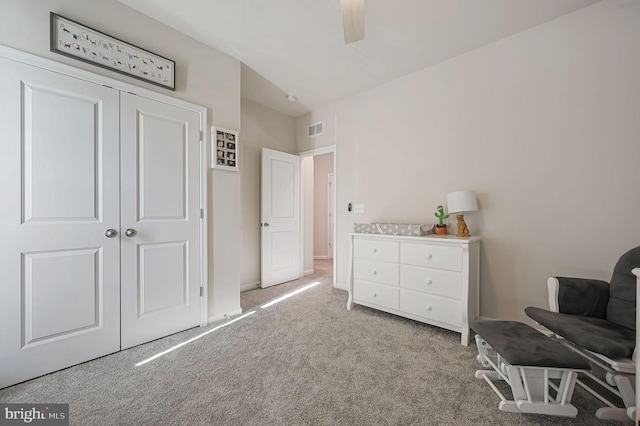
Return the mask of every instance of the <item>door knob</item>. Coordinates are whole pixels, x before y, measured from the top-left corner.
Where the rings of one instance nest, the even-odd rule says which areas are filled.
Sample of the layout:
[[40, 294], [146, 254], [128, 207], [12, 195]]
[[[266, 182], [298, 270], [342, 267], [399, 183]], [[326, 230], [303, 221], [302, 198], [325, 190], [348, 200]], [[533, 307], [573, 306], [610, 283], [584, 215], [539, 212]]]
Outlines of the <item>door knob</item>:
[[128, 237], [132, 237], [136, 235], [137, 233], [137, 231], [135, 229], [129, 228], [127, 230], [126, 228], [125, 235]]
[[271, 225], [267, 222], [266, 222], [262, 225], [265, 227], [269, 227]]
[[113, 238], [117, 235], [117, 231], [114, 229], [107, 229], [105, 232], [105, 236], [109, 238]]

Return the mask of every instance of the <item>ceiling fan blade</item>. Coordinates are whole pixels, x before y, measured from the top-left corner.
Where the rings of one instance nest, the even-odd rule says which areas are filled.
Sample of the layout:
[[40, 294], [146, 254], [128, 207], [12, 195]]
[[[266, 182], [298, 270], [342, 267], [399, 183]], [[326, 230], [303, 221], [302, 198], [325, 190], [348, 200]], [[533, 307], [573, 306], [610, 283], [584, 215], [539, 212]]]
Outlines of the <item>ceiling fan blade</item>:
[[345, 44], [347, 44], [364, 39], [364, 0], [340, 0], [344, 32]]

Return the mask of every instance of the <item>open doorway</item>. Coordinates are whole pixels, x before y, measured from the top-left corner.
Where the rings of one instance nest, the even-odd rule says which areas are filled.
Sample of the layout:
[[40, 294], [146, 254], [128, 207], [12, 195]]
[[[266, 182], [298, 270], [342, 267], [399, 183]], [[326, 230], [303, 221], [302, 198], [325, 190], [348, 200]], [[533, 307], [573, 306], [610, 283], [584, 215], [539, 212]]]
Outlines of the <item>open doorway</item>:
[[335, 146], [334, 146], [301, 153], [302, 193], [303, 212], [302, 217], [303, 250], [302, 259], [304, 274], [308, 275], [313, 273], [317, 269], [331, 268], [333, 275], [333, 283], [335, 287], [335, 199], [336, 195], [335, 175], [336, 157]]
[[314, 211], [313, 218], [313, 254], [314, 260], [328, 260], [333, 258], [333, 246], [332, 223], [333, 217], [332, 206], [333, 178], [334, 174], [333, 165], [333, 152], [312, 157], [314, 161], [314, 203], [313, 207]]

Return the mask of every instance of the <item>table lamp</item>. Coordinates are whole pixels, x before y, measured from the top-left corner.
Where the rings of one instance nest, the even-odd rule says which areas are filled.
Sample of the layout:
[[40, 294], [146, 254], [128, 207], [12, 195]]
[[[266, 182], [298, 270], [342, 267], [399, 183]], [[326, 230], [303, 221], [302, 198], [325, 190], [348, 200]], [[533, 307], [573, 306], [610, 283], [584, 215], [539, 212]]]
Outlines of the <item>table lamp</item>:
[[460, 213], [456, 215], [457, 221], [457, 237], [469, 237], [469, 230], [464, 220], [464, 216], [462, 213], [477, 211], [478, 209], [476, 196], [474, 191], [466, 190], [448, 193], [447, 197], [448, 213]]

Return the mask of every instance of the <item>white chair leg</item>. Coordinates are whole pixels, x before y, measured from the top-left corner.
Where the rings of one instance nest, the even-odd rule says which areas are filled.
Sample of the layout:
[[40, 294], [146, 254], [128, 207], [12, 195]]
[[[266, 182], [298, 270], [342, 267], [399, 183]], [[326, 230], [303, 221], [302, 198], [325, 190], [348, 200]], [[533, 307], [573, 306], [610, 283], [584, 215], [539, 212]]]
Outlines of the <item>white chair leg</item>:
[[527, 400], [527, 393], [525, 390], [519, 368], [507, 364], [506, 369], [509, 379], [513, 396], [513, 397], [516, 402], [522, 400]]
[[624, 408], [612, 407], [600, 407], [596, 412], [596, 417], [603, 420], [609, 420], [624, 421], [628, 420], [628, 416], [626, 411]]
[[482, 378], [486, 377], [492, 380], [502, 380], [502, 378], [499, 373], [493, 370], [477, 370], [475, 373], [475, 378]]
[[615, 382], [620, 393], [622, 399], [624, 403], [625, 407], [631, 407], [636, 405], [635, 394], [634, 388], [629, 377], [630, 376], [621, 375], [619, 374], [614, 377]]
[[517, 404], [521, 411], [526, 413], [550, 415], [566, 417], [576, 417], [578, 412], [577, 408], [571, 404], [564, 405], [554, 404], [533, 403], [529, 403], [526, 401], [518, 401]]
[[550, 371], [557, 375], [558, 369], [527, 369], [521, 368], [523, 378], [524, 388], [527, 394], [527, 400], [516, 400], [519, 409], [523, 412], [529, 413], [551, 415], [567, 417], [575, 417], [578, 412], [576, 407], [571, 404], [572, 397], [577, 373], [571, 370], [563, 370], [561, 380], [557, 389], [557, 395], [555, 399], [552, 399], [549, 394], [549, 381]]
[[636, 406], [632, 406], [632, 407], [627, 408], [627, 415], [629, 418], [630, 419], [635, 421], [637, 418], [637, 408]]
[[506, 412], [517, 413], [521, 413], [522, 411], [521, 410], [518, 406], [517, 402], [513, 401], [501, 401], [498, 406], [499, 410]]
[[495, 355], [490, 354], [489, 350], [492, 349], [484, 339], [482, 339], [477, 333], [475, 336], [476, 345], [480, 354], [477, 357], [478, 361], [486, 368], [491, 366], [487, 359], [495, 358]]

